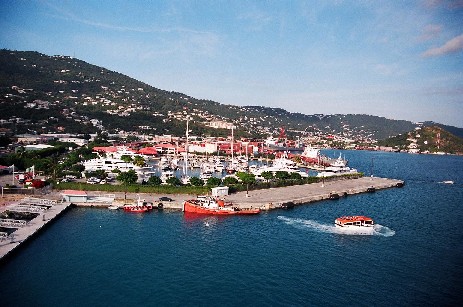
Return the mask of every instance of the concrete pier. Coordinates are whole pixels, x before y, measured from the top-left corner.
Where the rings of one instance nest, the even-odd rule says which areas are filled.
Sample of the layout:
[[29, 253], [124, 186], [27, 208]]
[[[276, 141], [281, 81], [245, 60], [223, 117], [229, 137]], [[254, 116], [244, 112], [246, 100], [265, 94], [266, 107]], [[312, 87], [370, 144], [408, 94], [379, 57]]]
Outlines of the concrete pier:
[[327, 199], [368, 192], [389, 188], [403, 186], [404, 182], [400, 180], [374, 177], [363, 177], [356, 179], [343, 179], [321, 183], [317, 183], [302, 185], [283, 187], [249, 191], [249, 193], [241, 192], [226, 196], [225, 200], [232, 203], [236, 206], [243, 208], [260, 208], [263, 210], [269, 210], [319, 201]]
[[35, 218], [27, 222], [23, 221], [17, 225], [13, 225], [16, 230], [8, 235], [0, 237], [0, 261], [15, 250], [23, 243], [40, 231], [43, 227], [53, 220], [68, 208], [72, 204], [58, 202], [54, 200], [34, 198], [26, 198], [18, 202], [11, 204], [1, 208], [1, 211], [24, 212], [35, 213], [39, 214]]
[[[395, 187], [404, 185], [404, 182], [400, 180], [375, 177], [364, 177], [356, 179], [337, 179], [322, 183], [318, 183], [266, 189], [239, 192], [226, 196], [225, 199], [226, 203], [232, 203], [234, 206], [242, 208], [260, 208], [263, 210], [269, 210], [281, 208], [290, 205], [299, 205], [329, 199], [337, 194], [340, 197]], [[194, 198], [197, 196], [185, 194], [177, 194], [173, 195], [168, 195], [175, 200], [171, 202], [163, 202], [164, 209], [171, 210], [181, 210], [185, 200]], [[154, 202], [155, 204], [159, 203], [158, 199], [160, 195], [139, 193], [141, 194], [135, 194], [127, 195], [127, 203], [131, 203], [139, 196], [144, 199]], [[74, 203], [78, 206], [89, 207], [106, 207], [110, 204], [82, 203]], [[117, 193], [114, 203], [123, 206], [124, 202], [122, 196]]]

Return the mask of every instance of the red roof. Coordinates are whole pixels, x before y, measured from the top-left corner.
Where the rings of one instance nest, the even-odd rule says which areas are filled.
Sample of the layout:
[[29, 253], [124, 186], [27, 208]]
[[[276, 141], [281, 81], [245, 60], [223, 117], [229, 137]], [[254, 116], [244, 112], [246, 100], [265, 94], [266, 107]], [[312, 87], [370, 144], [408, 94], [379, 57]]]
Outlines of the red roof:
[[146, 147], [142, 148], [138, 151], [140, 154], [151, 155], [157, 155], [158, 153], [155, 147]]
[[103, 152], [117, 152], [117, 148], [113, 146], [109, 147], [94, 147], [93, 149], [94, 151]]

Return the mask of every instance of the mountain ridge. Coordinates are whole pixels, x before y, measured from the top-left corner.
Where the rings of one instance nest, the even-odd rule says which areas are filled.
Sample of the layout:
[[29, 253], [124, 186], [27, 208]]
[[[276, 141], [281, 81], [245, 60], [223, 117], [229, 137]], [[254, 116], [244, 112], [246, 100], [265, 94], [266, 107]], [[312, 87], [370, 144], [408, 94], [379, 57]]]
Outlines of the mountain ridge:
[[[184, 135], [186, 115], [192, 118], [191, 126], [194, 133], [217, 136], [230, 134], [227, 128], [234, 125], [238, 136], [260, 136], [277, 135], [283, 126], [288, 135], [301, 137], [325, 134], [332, 134], [364, 140], [383, 139], [413, 130], [417, 125], [410, 121], [389, 119], [373, 115], [359, 114], [315, 114], [311, 115], [289, 112], [283, 109], [258, 106], [240, 106], [228, 105], [205, 99], [198, 99], [182, 93], [163, 90], [116, 72], [67, 56], [50, 56], [34, 51], [14, 51], [4, 49], [0, 51], [0, 89], [2, 109], [0, 117], [4, 122], [11, 118], [21, 118], [29, 124], [25, 126], [17, 124], [15, 128], [22, 132], [26, 131], [46, 132], [57, 131], [75, 133], [82, 133], [134, 131], [152, 134], [163, 134]], [[455, 127], [438, 124], [451, 130], [453, 134], [463, 137], [463, 129]], [[213, 122], [218, 123], [215, 128], [210, 127]], [[42, 112], [31, 112], [39, 108]]]

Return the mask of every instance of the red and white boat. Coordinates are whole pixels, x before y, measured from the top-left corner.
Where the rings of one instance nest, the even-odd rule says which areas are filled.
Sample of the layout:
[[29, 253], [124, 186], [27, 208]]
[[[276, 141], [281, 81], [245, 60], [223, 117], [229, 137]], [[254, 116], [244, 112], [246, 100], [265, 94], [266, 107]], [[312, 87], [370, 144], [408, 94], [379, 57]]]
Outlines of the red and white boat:
[[335, 222], [336, 227], [338, 227], [348, 229], [358, 229], [362, 228], [367, 229], [373, 229], [374, 223], [374, 222], [371, 218], [364, 216], [344, 216], [336, 219]]
[[127, 204], [123, 206], [123, 210], [127, 212], [140, 213], [146, 212], [152, 210], [153, 208], [153, 204], [150, 202], [146, 202], [145, 200], [139, 199], [138, 199], [136, 203], [132, 204]]
[[251, 215], [260, 213], [260, 209], [244, 209], [236, 207], [230, 206], [225, 205], [224, 201], [214, 199], [209, 197], [205, 198], [199, 197], [197, 199], [189, 200], [185, 201], [183, 205], [183, 211], [189, 213], [203, 214], [214, 215]]

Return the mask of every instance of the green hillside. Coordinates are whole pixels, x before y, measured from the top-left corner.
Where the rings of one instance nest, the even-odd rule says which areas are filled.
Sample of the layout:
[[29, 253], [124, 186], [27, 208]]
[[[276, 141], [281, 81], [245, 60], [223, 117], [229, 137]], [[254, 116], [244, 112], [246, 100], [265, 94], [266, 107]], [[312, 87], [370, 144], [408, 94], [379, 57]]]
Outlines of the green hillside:
[[332, 134], [361, 140], [382, 139], [412, 130], [415, 126], [413, 122], [360, 114], [338, 115], [325, 115], [321, 114], [309, 115], [288, 112], [282, 109], [253, 106], [242, 107], [222, 104], [210, 100], [196, 99], [185, 94], [162, 90], [116, 72], [67, 56], [49, 56], [35, 52], [0, 50], [0, 95], [2, 127], [12, 129], [17, 133], [36, 133], [53, 132], [84, 133], [132, 131], [147, 134], [161, 134], [184, 135], [187, 114], [192, 118], [191, 123], [192, 134], [218, 136], [226, 136], [230, 134], [230, 130], [207, 127], [211, 121], [227, 122], [236, 126], [236, 136], [257, 136], [278, 135], [280, 127], [284, 127], [289, 136], [308, 136]]
[[463, 154], [463, 138], [456, 136], [449, 132], [438, 126], [425, 126], [419, 129], [416, 129], [405, 134], [390, 138], [379, 142], [379, 146], [384, 146], [391, 147], [406, 151], [410, 151], [410, 149], [415, 149], [422, 153], [436, 153], [443, 152], [453, 154]]

